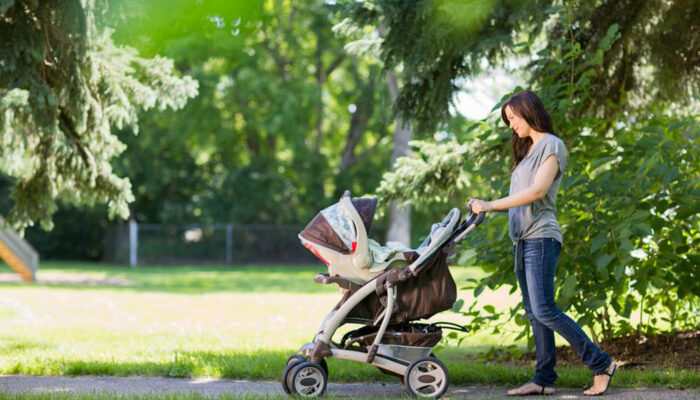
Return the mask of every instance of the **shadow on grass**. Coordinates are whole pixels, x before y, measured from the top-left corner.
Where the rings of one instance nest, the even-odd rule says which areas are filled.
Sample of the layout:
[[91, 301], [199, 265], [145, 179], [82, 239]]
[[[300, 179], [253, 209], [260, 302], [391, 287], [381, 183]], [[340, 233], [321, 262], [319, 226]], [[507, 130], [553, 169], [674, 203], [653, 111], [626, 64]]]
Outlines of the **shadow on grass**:
[[[45, 371], [24, 368], [22, 362], [7, 366], [1, 374], [97, 375], [118, 376], [157, 376], [182, 378], [201, 377], [274, 381], [279, 380], [287, 358], [293, 351], [279, 351], [232, 352], [178, 352], [173, 354], [172, 360], [159, 362], [131, 362], [60, 360], [54, 363], [55, 370]], [[449, 369], [451, 383], [457, 385], [492, 385], [507, 386], [518, 385], [530, 380], [534, 371], [532, 367], [513, 366], [507, 364], [479, 362], [472, 359], [458, 349], [449, 349], [437, 355]], [[622, 367], [615, 377], [615, 387], [658, 386], [674, 388], [700, 387], [700, 371], [692, 370], [656, 369], [626, 369]], [[369, 365], [356, 362], [328, 359], [330, 382], [379, 382], [400, 383], [398, 378], [386, 375]], [[556, 368], [559, 375], [558, 385], [562, 387], [585, 388], [591, 382], [591, 374], [584, 366], [576, 367], [566, 366]]]
[[[328, 271], [325, 265], [251, 265], [229, 266], [148, 266], [132, 268], [122, 265], [76, 262], [43, 262], [37, 276], [37, 282], [33, 283], [15, 282], [0, 281], [0, 287], [24, 287], [121, 290], [145, 292], [162, 292], [192, 294], [223, 292], [252, 293], [278, 292], [295, 293], [336, 293], [338, 288], [334, 285], [324, 285], [313, 282], [314, 276], [318, 273], [324, 273]], [[469, 278], [483, 277], [483, 271], [477, 268], [451, 267], [453, 275], [459, 283]]]
[[326, 272], [325, 266], [294, 265], [201, 266], [153, 266], [132, 268], [120, 265], [55, 262], [43, 264], [37, 275], [37, 283], [13, 282], [0, 282], [0, 287], [28, 287], [82, 289], [100, 289], [147, 292], [164, 292], [190, 294], [221, 292], [255, 293], [268, 292], [308, 293], [336, 292], [336, 287], [329, 285], [320, 285], [313, 282], [313, 277], [320, 272]]

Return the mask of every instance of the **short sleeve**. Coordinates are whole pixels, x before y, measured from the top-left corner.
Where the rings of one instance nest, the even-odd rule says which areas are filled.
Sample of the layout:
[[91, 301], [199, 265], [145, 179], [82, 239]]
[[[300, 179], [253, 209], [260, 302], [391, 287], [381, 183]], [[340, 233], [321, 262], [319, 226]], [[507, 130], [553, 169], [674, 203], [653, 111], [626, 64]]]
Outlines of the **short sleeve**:
[[557, 137], [552, 135], [550, 140], [545, 143], [542, 149], [541, 156], [539, 159], [539, 163], [538, 168], [546, 160], [552, 155], [556, 155], [558, 166], [558, 171], [555, 180], [561, 177], [565, 171], [567, 158], [566, 148], [562, 140]]

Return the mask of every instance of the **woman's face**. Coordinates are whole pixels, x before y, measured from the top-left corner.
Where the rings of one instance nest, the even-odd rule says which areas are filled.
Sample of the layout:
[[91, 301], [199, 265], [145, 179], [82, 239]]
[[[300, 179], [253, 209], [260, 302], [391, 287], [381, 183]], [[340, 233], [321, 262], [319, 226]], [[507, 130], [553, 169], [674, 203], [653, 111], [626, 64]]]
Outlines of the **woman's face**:
[[530, 132], [532, 128], [530, 126], [525, 119], [521, 117], [516, 113], [513, 110], [508, 104], [505, 109], [506, 115], [509, 122], [509, 127], [521, 138], [525, 138], [530, 136]]

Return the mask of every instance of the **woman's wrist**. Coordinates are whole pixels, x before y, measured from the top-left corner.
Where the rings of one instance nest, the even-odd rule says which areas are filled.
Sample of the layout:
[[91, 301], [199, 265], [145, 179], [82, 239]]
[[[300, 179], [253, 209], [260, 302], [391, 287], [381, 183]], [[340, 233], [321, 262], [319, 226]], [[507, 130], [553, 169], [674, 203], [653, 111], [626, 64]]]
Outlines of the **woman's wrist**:
[[490, 212], [496, 210], [495, 205], [496, 201], [492, 201], [490, 202], [486, 202], [485, 206], [485, 210]]

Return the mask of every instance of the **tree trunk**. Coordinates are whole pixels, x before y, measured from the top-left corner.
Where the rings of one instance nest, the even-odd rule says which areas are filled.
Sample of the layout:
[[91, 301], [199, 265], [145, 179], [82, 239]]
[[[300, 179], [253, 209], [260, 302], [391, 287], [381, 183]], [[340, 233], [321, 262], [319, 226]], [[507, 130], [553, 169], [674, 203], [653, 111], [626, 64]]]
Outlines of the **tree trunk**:
[[[411, 210], [410, 205], [401, 206], [394, 201], [389, 205], [389, 228], [387, 234], [387, 241], [394, 241], [402, 243], [407, 246], [411, 246], [410, 220]], [[396, 129], [394, 135], [394, 148], [392, 152], [391, 163], [391, 168], [393, 171], [396, 160], [400, 157], [410, 155], [410, 148], [408, 144], [412, 137], [413, 132], [410, 122], [405, 122], [402, 118], [398, 117], [396, 121]], [[397, 78], [393, 72], [387, 72], [387, 80], [392, 103], [396, 98], [398, 94], [398, 89]]]
[[375, 74], [371, 72], [367, 79], [363, 80], [358, 73], [357, 66], [354, 62], [350, 68], [351, 75], [353, 76], [358, 96], [355, 101], [356, 109], [351, 118], [350, 125], [345, 145], [342, 151], [339, 168], [341, 172], [346, 171], [360, 160], [355, 151], [365, 132], [367, 124], [374, 110]]
[[361, 139], [372, 111], [372, 103], [364, 104], [358, 102], [356, 111], [352, 114], [350, 127], [346, 141], [346, 144], [341, 154], [340, 166], [339, 167], [341, 171], [345, 171], [355, 164], [355, 150]]
[[323, 92], [324, 76], [323, 65], [321, 57], [321, 50], [318, 48], [316, 55], [316, 65], [317, 95], [316, 114], [317, 118], [316, 123], [316, 139], [314, 144], [314, 148], [317, 153], [320, 151], [322, 136], [322, 130], [324, 109], [323, 98]]

